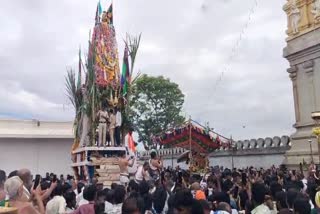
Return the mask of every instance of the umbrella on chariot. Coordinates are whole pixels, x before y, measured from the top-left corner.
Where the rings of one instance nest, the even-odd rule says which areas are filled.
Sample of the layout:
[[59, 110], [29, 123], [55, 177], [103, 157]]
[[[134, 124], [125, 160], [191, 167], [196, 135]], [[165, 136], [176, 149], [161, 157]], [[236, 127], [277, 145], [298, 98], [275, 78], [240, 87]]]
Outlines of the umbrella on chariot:
[[177, 162], [187, 161], [188, 164], [189, 162], [190, 170], [194, 172], [199, 171], [203, 171], [208, 167], [209, 163], [208, 157], [210, 153], [222, 147], [231, 147], [231, 140], [215, 132], [208, 127], [203, 126], [197, 122], [190, 119], [190, 120], [177, 127], [171, 129], [162, 134], [156, 138], [157, 142], [165, 147], [170, 148], [180, 147], [188, 150], [178, 157]]

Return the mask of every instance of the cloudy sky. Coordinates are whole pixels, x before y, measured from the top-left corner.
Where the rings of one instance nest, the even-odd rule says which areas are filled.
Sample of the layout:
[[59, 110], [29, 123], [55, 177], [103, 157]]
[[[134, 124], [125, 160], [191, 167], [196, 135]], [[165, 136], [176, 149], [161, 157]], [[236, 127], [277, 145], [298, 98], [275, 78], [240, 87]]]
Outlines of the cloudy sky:
[[[285, 45], [286, 16], [281, 9], [286, 0], [257, 0], [258, 4], [255, 7], [255, 0], [114, 0], [114, 20], [120, 52], [123, 50], [122, 40], [127, 32], [134, 34], [142, 32], [141, 47], [135, 68], [143, 73], [165, 76], [178, 83], [186, 96], [184, 110], [185, 114], [202, 123], [209, 122], [211, 127], [225, 136], [232, 136], [236, 139], [243, 139], [289, 134], [293, 132], [294, 114], [291, 82], [286, 71], [288, 64], [282, 57], [282, 50]], [[78, 47], [81, 46], [85, 53], [90, 28], [93, 26], [97, 0], [2, 0], [0, 10], [0, 101], [0, 118], [15, 118], [66, 121], [72, 120], [73, 114], [72, 107], [65, 96], [64, 79], [68, 67], [76, 67]], [[101, 0], [104, 9], [110, 4], [112, 0]]]

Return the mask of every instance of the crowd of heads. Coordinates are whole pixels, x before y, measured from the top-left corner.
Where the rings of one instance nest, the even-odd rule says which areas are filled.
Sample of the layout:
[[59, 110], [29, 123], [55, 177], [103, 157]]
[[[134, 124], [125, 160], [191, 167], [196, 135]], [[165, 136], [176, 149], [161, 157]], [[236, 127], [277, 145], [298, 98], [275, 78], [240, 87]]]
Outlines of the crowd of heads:
[[[75, 181], [73, 177], [69, 175], [65, 177], [47, 173], [41, 180], [38, 186], [34, 186], [36, 182], [30, 171], [25, 169], [11, 172], [7, 177], [5, 172], [0, 169], [0, 201], [4, 201], [10, 205], [19, 205], [24, 202], [31, 204], [35, 213], [53, 213], [48, 208], [59, 198], [65, 202], [64, 213], [76, 213], [101, 214], [105, 213], [142, 214], [148, 213], [153, 214], [177, 214], [244, 213], [291, 213], [304, 214], [317, 213], [320, 205], [320, 194], [318, 190], [319, 182], [316, 170], [310, 170], [289, 171], [285, 167], [264, 169], [258, 169], [251, 167], [243, 169], [225, 169], [217, 166], [209, 168], [206, 174], [192, 174], [187, 170], [164, 168], [160, 173], [159, 178], [139, 181], [133, 179], [124, 185], [113, 183], [108, 189], [96, 182], [91, 183], [79, 181]], [[40, 202], [44, 208], [42, 211]]]

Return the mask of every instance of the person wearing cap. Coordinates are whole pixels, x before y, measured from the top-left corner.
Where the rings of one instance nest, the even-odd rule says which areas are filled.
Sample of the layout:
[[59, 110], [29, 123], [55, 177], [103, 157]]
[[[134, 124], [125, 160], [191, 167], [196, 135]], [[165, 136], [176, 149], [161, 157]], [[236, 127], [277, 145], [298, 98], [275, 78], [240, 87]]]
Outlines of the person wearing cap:
[[35, 198], [38, 209], [35, 208], [30, 202], [26, 202], [23, 195], [24, 191], [23, 181], [17, 176], [10, 177], [12, 178], [7, 179], [4, 185], [4, 188], [8, 196], [9, 200], [9, 206], [17, 208], [19, 214], [44, 214], [45, 212], [44, 206], [40, 195], [41, 189], [39, 185], [35, 190], [32, 191]]

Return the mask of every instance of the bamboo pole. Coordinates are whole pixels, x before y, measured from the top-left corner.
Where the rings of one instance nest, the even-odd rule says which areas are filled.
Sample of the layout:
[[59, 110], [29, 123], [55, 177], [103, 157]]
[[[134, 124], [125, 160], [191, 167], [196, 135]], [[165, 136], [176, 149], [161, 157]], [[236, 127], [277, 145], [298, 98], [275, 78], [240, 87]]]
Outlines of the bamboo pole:
[[231, 151], [232, 164], [231, 162], [232, 165], [231, 167], [233, 171], [234, 167], [234, 154], [235, 156], [234, 152], [235, 154], [235, 149], [233, 144], [232, 135], [230, 137], [230, 145], [232, 152]]
[[191, 166], [192, 160], [192, 134], [191, 136], [192, 131], [191, 116], [189, 116], [189, 152], [190, 162], [189, 160]]

